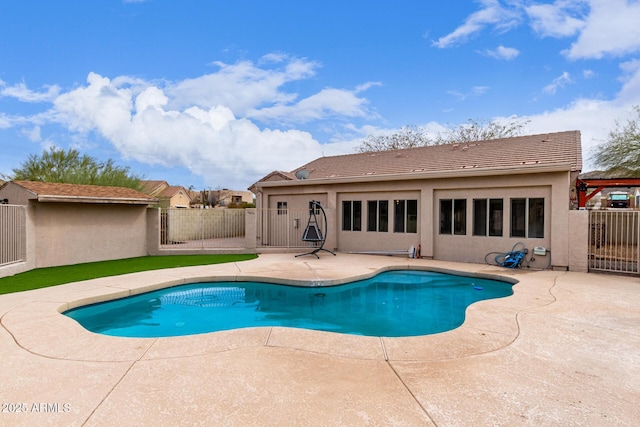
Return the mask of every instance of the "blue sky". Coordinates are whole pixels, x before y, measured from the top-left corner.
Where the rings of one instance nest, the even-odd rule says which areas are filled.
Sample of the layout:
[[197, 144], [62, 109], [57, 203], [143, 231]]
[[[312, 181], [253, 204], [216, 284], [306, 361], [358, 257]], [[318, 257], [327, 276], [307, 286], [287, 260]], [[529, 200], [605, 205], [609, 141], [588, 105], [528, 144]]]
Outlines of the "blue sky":
[[432, 2], [426, 0], [322, 2], [239, 0], [100, 0], [21, 0], [0, 3], [0, 174], [9, 175], [29, 157], [51, 147], [73, 148], [101, 160], [111, 159], [148, 179], [157, 179], [197, 189], [245, 188], [273, 170], [291, 170], [322, 155], [352, 153], [360, 140], [368, 135], [391, 132], [405, 125], [421, 126], [431, 133], [468, 120], [528, 120], [526, 134], [581, 130], [586, 171], [596, 168], [590, 160], [592, 146], [605, 140], [617, 120], [625, 123], [640, 98], [640, 2], [636, 0], [495, 0]]

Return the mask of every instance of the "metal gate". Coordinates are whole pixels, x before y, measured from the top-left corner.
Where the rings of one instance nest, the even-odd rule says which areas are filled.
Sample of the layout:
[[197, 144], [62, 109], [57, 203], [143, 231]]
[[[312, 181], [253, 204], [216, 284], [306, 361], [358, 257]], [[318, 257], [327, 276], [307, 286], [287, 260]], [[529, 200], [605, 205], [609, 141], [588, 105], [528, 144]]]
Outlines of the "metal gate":
[[161, 210], [160, 233], [161, 249], [198, 249], [221, 248], [243, 248], [245, 244], [245, 209], [192, 209], [170, 208]]
[[597, 271], [640, 275], [640, 211], [628, 210], [591, 210], [589, 214], [589, 271]]
[[26, 230], [25, 226], [26, 218], [25, 206], [11, 205], [0, 204], [0, 266], [25, 260], [26, 244]]
[[[307, 242], [302, 240], [303, 236], [309, 217], [309, 209], [258, 209], [257, 238], [257, 246], [263, 248], [304, 248], [317, 246], [316, 243]], [[322, 223], [318, 225], [322, 233], [326, 233], [326, 224], [321, 220]]]
[[[245, 209], [186, 209], [170, 208], [161, 210], [160, 219], [160, 249], [203, 249], [226, 248], [242, 249], [247, 245], [246, 238], [251, 236], [245, 236]], [[316, 242], [303, 241], [303, 235], [308, 223], [310, 213], [309, 209], [256, 209], [256, 248], [267, 248], [294, 249], [315, 247], [320, 244]], [[326, 236], [327, 226], [323, 219], [318, 218], [318, 229]]]

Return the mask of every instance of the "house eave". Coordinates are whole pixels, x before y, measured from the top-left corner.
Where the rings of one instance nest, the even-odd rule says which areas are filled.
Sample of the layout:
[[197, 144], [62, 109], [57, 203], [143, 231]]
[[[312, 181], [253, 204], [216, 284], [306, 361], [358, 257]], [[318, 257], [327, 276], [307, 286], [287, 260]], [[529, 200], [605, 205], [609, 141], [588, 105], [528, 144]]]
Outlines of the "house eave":
[[473, 167], [456, 169], [443, 171], [402, 173], [394, 174], [381, 174], [361, 176], [335, 177], [298, 180], [269, 181], [259, 182], [254, 185], [258, 190], [262, 188], [298, 186], [322, 185], [352, 183], [366, 183], [373, 182], [419, 180], [451, 178], [467, 178], [497, 175], [516, 175], [544, 173], [565, 172], [570, 172], [573, 170], [572, 163], [557, 163], [545, 165], [518, 165], [503, 167], [477, 168]]
[[37, 202], [48, 203], [56, 202], [61, 203], [79, 203], [102, 204], [116, 204], [139, 205], [148, 205], [158, 203], [158, 199], [148, 199], [126, 198], [116, 198], [100, 197], [100, 198], [81, 196], [67, 196], [45, 195], [37, 195]]

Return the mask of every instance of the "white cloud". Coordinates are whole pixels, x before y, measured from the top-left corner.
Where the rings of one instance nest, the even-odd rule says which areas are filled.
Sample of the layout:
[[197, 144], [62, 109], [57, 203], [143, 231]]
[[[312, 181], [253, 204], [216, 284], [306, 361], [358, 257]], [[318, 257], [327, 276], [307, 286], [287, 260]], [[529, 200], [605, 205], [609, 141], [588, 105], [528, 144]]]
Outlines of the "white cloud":
[[464, 100], [467, 98], [467, 94], [464, 93], [459, 91], [453, 90], [448, 90], [447, 93], [460, 100]]
[[287, 104], [296, 99], [298, 94], [282, 92], [281, 88], [284, 84], [312, 77], [319, 66], [318, 62], [272, 54], [263, 57], [261, 63], [268, 64], [285, 65], [277, 68], [258, 67], [250, 61], [245, 61], [234, 64], [226, 64], [218, 61], [213, 64], [219, 68], [217, 72], [191, 79], [186, 79], [166, 88], [166, 93], [170, 97], [172, 108], [183, 108], [191, 106], [197, 106], [203, 108], [209, 108], [216, 105], [225, 105], [238, 115], [243, 116], [249, 111], [271, 103], [280, 103]]
[[[564, 37], [573, 36], [584, 28], [585, 24], [583, 16], [585, 3], [583, 1], [567, 0], [561, 0], [551, 4], [533, 4], [524, 8], [530, 20], [530, 24], [533, 30], [543, 37]], [[577, 13], [578, 17], [572, 16]]]
[[632, 103], [636, 105], [640, 104], [640, 60], [636, 59], [619, 64], [623, 73], [620, 79], [623, 85], [619, 94], [618, 95], [618, 102], [622, 104], [627, 104]]
[[[330, 118], [339, 120], [375, 117], [368, 109], [368, 102], [361, 93], [378, 83], [364, 83], [351, 90], [326, 88], [298, 100], [299, 96], [282, 90], [286, 83], [311, 77], [318, 63], [278, 55], [264, 56], [262, 63], [279, 64], [262, 68], [247, 61], [231, 65], [218, 63], [219, 72], [175, 83], [149, 82], [124, 76], [111, 79], [91, 72], [85, 84], [58, 95], [47, 112], [30, 118], [31, 125], [57, 123], [76, 135], [96, 134], [110, 143], [125, 158], [147, 164], [186, 168], [203, 179], [208, 186], [245, 187], [273, 170], [289, 170], [327, 153], [336, 153], [351, 147], [353, 143], [321, 144], [308, 133], [297, 129], [279, 129], [274, 125], [284, 123], [293, 128], [300, 123]], [[29, 136], [39, 136], [39, 128], [30, 127]], [[257, 127], [255, 120], [267, 123], [267, 127]]]
[[490, 88], [487, 86], [474, 86], [472, 89], [472, 94], [476, 96], [484, 95], [484, 94], [488, 92]]
[[12, 122], [8, 116], [4, 113], [0, 112], [0, 129], [6, 129], [10, 127]]
[[49, 112], [55, 121], [63, 124], [73, 131], [80, 132], [86, 132], [97, 130], [108, 139], [119, 132], [131, 119], [132, 109], [132, 93], [129, 89], [117, 87], [107, 78], [91, 72], [87, 79], [88, 86], [82, 86], [59, 96], [54, 102], [54, 109]]
[[578, 38], [565, 53], [569, 59], [594, 58], [601, 58], [606, 55], [619, 56], [640, 51], [640, 26], [638, 22], [640, 15], [640, 2], [624, 0], [590, 0], [591, 10], [584, 27]]
[[625, 0], [558, 0], [551, 4], [533, 4], [525, 8], [529, 18], [532, 29], [541, 36], [561, 38], [577, 36], [576, 40], [563, 53], [570, 59], [601, 58], [605, 56], [622, 56], [626, 54], [638, 52], [640, 48], [640, 27], [637, 22], [640, 15], [640, 2]]
[[268, 120], [275, 120], [286, 123], [294, 122], [301, 123], [333, 116], [352, 117], [367, 117], [373, 115], [366, 110], [367, 100], [357, 96], [358, 91], [348, 91], [337, 89], [327, 88], [294, 104], [288, 105], [278, 105], [273, 107], [258, 109], [247, 113], [247, 117], [263, 121]]
[[501, 5], [499, 0], [482, 0], [480, 9], [467, 17], [463, 24], [450, 33], [433, 42], [433, 47], [448, 48], [465, 42], [472, 36], [486, 28], [491, 28], [498, 31], [508, 31], [520, 25], [526, 17], [533, 31], [541, 37], [568, 38], [576, 38], [568, 49], [561, 52], [570, 59], [601, 58], [605, 56], [622, 56], [640, 51], [640, 26], [637, 21], [640, 16], [640, 0], [557, 0], [550, 2], [515, 0], [505, 1], [506, 6]]
[[161, 88], [151, 86], [134, 97], [131, 90], [116, 87], [110, 79], [93, 73], [89, 76], [87, 85], [61, 95], [56, 101], [52, 114], [55, 119], [70, 129], [81, 132], [95, 131], [105, 138], [125, 157], [149, 164], [159, 164], [167, 167], [178, 166], [186, 167], [196, 174], [203, 176], [209, 185], [247, 185], [246, 178], [257, 179], [274, 169], [290, 169], [319, 155], [319, 144], [307, 133], [294, 130], [284, 131], [259, 128], [248, 120], [243, 118], [237, 119], [228, 107], [218, 106], [206, 110], [196, 106], [181, 111], [168, 108], [169, 99]]
[[634, 60], [621, 65], [624, 75], [621, 89], [614, 98], [608, 100], [600, 99], [578, 99], [565, 107], [526, 117], [531, 120], [526, 133], [544, 133], [568, 130], [581, 130], [584, 166], [583, 171], [590, 171], [596, 168], [592, 160], [593, 150], [596, 145], [606, 141], [609, 131], [615, 127], [615, 122], [628, 117], [634, 106], [638, 105], [640, 97], [640, 60]]
[[25, 129], [21, 131], [21, 134], [25, 135], [29, 140], [33, 142], [37, 142], [41, 141], [41, 131], [40, 126], [35, 126], [31, 129]]
[[484, 54], [491, 57], [502, 60], [512, 60], [519, 56], [520, 52], [518, 49], [507, 47], [502, 46], [498, 46], [495, 50], [484, 50]]
[[45, 86], [43, 91], [37, 92], [28, 89], [25, 83], [21, 83], [11, 86], [7, 86], [6, 83], [0, 80], [0, 96], [3, 96], [15, 98], [20, 101], [33, 103], [49, 101], [53, 100], [59, 93], [61, 89], [57, 86]]
[[627, 115], [631, 108], [631, 104], [623, 105], [619, 104], [616, 100], [610, 101], [590, 99], [579, 99], [565, 107], [527, 117], [530, 121], [527, 134], [546, 133], [570, 130], [577, 130], [581, 131], [583, 161], [583, 171], [588, 171], [596, 169], [592, 159], [593, 151], [596, 145], [605, 141], [609, 132], [614, 126], [616, 120]]
[[483, 95], [489, 91], [491, 87], [485, 86], [473, 86], [470, 90], [466, 92], [462, 92], [454, 90], [447, 91], [447, 93], [457, 98], [461, 101], [463, 101], [469, 98]]
[[464, 42], [477, 33], [489, 26], [491, 26], [500, 31], [507, 31], [520, 23], [520, 13], [514, 9], [508, 9], [501, 6], [499, 0], [481, 0], [481, 9], [471, 14], [465, 21], [465, 22], [449, 34], [440, 38], [432, 43], [433, 46], [440, 48], [447, 48]]
[[561, 88], [569, 84], [574, 83], [569, 73], [565, 71], [558, 77], [554, 79], [552, 83], [549, 84], [543, 88], [543, 92], [550, 94], [555, 94], [559, 88]]

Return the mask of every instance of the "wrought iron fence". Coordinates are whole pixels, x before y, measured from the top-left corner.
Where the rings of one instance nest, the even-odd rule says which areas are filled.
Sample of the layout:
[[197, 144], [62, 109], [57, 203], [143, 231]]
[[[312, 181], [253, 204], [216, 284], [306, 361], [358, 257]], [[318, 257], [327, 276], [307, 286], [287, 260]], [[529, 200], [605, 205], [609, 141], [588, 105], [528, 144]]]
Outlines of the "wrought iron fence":
[[173, 248], [195, 249], [200, 248], [241, 248], [245, 246], [245, 209], [192, 209], [170, 208], [161, 210], [160, 236], [162, 249]]
[[26, 250], [26, 214], [24, 206], [8, 205], [0, 204], [0, 266], [18, 262], [24, 261]]
[[[309, 217], [309, 209], [288, 209], [258, 209], [257, 222], [257, 246], [263, 248], [304, 248], [316, 246], [316, 244], [304, 241], [302, 239]], [[318, 225], [323, 232], [326, 232], [326, 224], [323, 223]]]
[[589, 214], [589, 270], [618, 273], [640, 274], [640, 211], [628, 210], [592, 210]]
[[[245, 235], [246, 213], [245, 209], [191, 209], [170, 208], [161, 210], [160, 231], [160, 249], [204, 249], [227, 248], [244, 248], [246, 244]], [[302, 248], [315, 247], [316, 243], [304, 241], [302, 239], [309, 217], [309, 209], [256, 209], [256, 247], [261, 248]], [[322, 223], [317, 224], [322, 233], [326, 232], [326, 224]]]

